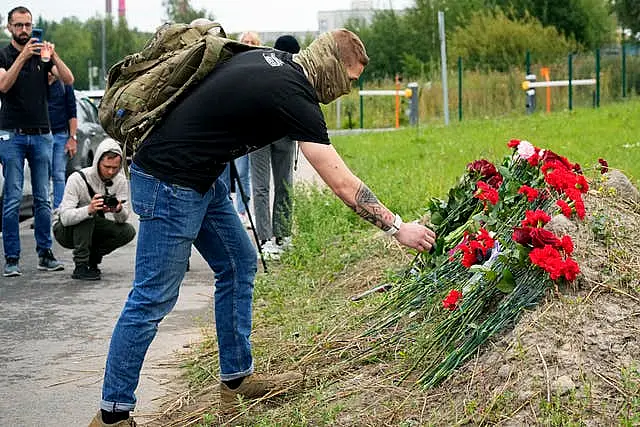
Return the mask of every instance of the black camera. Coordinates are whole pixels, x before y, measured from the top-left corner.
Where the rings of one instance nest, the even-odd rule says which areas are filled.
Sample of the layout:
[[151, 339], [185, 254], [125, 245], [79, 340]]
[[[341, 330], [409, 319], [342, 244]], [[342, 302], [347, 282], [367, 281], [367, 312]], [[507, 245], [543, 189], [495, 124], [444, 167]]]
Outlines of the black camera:
[[115, 195], [107, 194], [103, 196], [103, 203], [107, 208], [112, 209], [117, 207], [119, 203], [119, 201]]

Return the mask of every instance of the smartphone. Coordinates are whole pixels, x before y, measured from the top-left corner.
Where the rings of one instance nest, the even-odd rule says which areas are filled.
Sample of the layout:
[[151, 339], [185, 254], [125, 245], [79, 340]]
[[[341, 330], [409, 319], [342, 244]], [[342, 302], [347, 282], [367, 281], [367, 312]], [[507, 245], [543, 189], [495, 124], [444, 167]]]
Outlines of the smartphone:
[[39, 41], [37, 42], [42, 42], [43, 33], [43, 29], [37, 28], [33, 28], [31, 37], [34, 38], [35, 38]]

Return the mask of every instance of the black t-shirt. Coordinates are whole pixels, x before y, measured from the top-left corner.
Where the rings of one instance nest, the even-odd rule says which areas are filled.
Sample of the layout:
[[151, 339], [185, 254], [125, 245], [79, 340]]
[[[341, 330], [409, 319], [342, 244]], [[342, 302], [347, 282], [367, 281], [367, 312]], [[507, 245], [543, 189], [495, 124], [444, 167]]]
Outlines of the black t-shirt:
[[207, 191], [224, 168], [226, 162], [267, 145], [287, 135], [294, 140], [330, 144], [326, 125], [314, 90], [300, 66], [292, 61], [292, 55], [284, 52], [269, 50], [253, 50], [235, 55], [228, 61], [217, 65], [215, 69], [168, 113], [142, 144], [134, 158], [135, 163], [148, 173], [163, 181], [192, 188], [203, 193]]
[[[21, 128], [49, 128], [49, 122], [47, 104], [47, 74], [52, 68], [52, 62], [42, 62], [39, 55], [33, 55], [23, 66], [14, 84], [7, 93], [0, 92], [0, 99], [2, 103], [0, 111], [0, 129], [7, 130]], [[0, 50], [0, 67], [8, 71], [19, 55], [19, 51], [10, 44]]]

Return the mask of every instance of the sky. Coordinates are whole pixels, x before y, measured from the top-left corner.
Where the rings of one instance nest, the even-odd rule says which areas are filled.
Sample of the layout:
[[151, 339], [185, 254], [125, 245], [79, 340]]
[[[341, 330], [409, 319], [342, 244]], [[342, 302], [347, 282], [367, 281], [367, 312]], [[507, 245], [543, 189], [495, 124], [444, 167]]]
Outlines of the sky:
[[[351, 9], [352, 0], [191, 0], [190, 4], [195, 10], [205, 9], [215, 17], [229, 34], [248, 30], [261, 31], [294, 31], [317, 30], [317, 12], [321, 10], [330, 10]], [[0, 9], [3, 18], [2, 22], [6, 24], [7, 14], [10, 9], [19, 5], [27, 7], [34, 16], [34, 20], [41, 16], [48, 20], [60, 21], [64, 17], [75, 16], [84, 21], [91, 17], [102, 15], [105, 10], [105, 0], [3, 0]], [[161, 0], [126, 0], [126, 15], [130, 28], [151, 32], [167, 18]], [[372, 3], [377, 6], [392, 6], [397, 9], [413, 5], [413, 0], [373, 0]], [[116, 17], [119, 0], [112, 0], [112, 10]]]

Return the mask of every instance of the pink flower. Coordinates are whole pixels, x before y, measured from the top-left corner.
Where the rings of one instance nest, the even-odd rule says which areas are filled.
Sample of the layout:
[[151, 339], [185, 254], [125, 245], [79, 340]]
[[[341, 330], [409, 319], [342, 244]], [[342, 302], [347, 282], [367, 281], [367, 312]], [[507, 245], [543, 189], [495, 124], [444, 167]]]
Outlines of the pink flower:
[[518, 154], [521, 158], [526, 159], [528, 159], [537, 153], [535, 148], [530, 142], [526, 141], [521, 141], [518, 146], [517, 149]]

